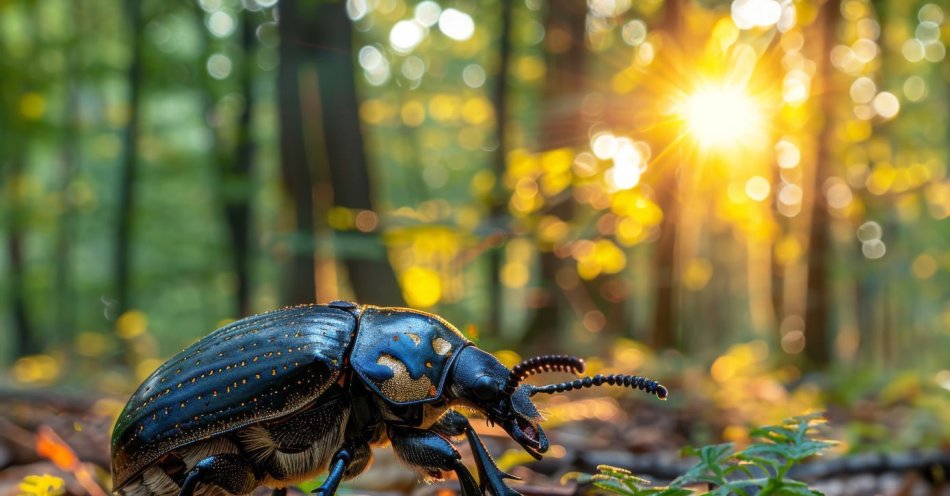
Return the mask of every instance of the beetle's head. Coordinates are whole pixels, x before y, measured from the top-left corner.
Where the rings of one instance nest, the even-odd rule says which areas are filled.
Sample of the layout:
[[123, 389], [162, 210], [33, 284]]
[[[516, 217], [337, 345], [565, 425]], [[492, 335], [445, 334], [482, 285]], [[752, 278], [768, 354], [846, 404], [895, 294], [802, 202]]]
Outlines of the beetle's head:
[[451, 386], [451, 395], [462, 403], [475, 408], [485, 415], [489, 422], [498, 424], [531, 455], [539, 459], [548, 448], [548, 441], [540, 425], [543, 418], [531, 400], [531, 396], [540, 393], [555, 394], [575, 389], [606, 385], [617, 385], [645, 391], [665, 400], [668, 393], [666, 388], [655, 381], [641, 377], [619, 374], [591, 376], [568, 382], [539, 386], [520, 384], [526, 377], [542, 372], [557, 371], [581, 374], [586, 367], [582, 359], [565, 355], [540, 356], [523, 361], [509, 370], [493, 356], [473, 346], [468, 346], [461, 351], [455, 364]]
[[486, 416], [487, 420], [500, 426], [529, 453], [538, 458], [548, 449], [548, 441], [540, 425], [543, 418], [530, 399], [530, 392], [526, 386], [511, 388], [511, 371], [493, 356], [473, 346], [467, 346], [460, 353], [455, 364], [451, 388], [451, 392], [454, 398], [466, 405], [474, 408]]

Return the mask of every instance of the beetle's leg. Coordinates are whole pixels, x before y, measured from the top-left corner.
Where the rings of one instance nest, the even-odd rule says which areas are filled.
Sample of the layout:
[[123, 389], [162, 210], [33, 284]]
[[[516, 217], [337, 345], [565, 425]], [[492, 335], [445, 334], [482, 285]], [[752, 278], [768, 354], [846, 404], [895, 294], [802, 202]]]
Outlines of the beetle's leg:
[[440, 434], [430, 431], [403, 427], [391, 426], [389, 430], [389, 437], [395, 453], [399, 459], [408, 465], [420, 471], [425, 477], [440, 479], [443, 471], [453, 470], [457, 474], [461, 487], [462, 496], [481, 496], [482, 494], [472, 475], [461, 461], [461, 456], [452, 444]]
[[220, 454], [209, 456], [199, 461], [188, 471], [181, 485], [179, 496], [193, 496], [198, 483], [213, 484], [232, 494], [248, 494], [258, 485], [258, 480], [254, 473], [253, 467], [246, 459], [236, 454]]
[[494, 496], [512, 496], [520, 494], [504, 484], [503, 479], [516, 479], [518, 478], [500, 470], [497, 466], [486, 448], [474, 430], [466, 417], [456, 411], [450, 410], [444, 415], [430, 428], [434, 431], [452, 437], [456, 437], [464, 434], [467, 438], [471, 447], [478, 471], [480, 487], [483, 491], [487, 488]]
[[335, 493], [339, 484], [342, 479], [347, 466], [352, 458], [350, 451], [345, 447], [338, 450], [334, 455], [331, 461], [329, 473], [321, 486], [310, 492], [324, 496], [333, 496]]
[[449, 438], [457, 438], [465, 434], [466, 430], [470, 426], [468, 419], [460, 413], [454, 410], [448, 410], [434, 423], [430, 426], [429, 430], [440, 434]]
[[335, 453], [330, 463], [329, 473], [321, 486], [310, 492], [324, 496], [333, 496], [342, 480], [347, 480], [357, 476], [365, 470], [372, 458], [372, 453], [368, 443], [362, 442], [348, 442]]

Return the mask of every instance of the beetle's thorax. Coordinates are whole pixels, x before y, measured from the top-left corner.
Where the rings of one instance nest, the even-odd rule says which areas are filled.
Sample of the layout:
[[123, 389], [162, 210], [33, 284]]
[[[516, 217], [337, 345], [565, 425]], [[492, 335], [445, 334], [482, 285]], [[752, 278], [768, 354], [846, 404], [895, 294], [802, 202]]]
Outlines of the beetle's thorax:
[[442, 397], [448, 371], [462, 350], [471, 344], [459, 331], [443, 319], [435, 315], [408, 309], [365, 306], [359, 315], [358, 332], [349, 356], [354, 371], [370, 390], [393, 405], [392, 412], [401, 413], [399, 408], [419, 404], [438, 403]]

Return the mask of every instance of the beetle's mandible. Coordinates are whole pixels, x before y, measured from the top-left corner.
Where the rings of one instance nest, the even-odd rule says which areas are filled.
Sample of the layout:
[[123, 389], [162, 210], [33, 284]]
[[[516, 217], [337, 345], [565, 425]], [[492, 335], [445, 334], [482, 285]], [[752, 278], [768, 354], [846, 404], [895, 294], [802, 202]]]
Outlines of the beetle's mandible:
[[[488, 491], [495, 496], [517, 496], [503, 481], [511, 476], [499, 470], [466, 418], [453, 409], [459, 407], [474, 410], [501, 427], [530, 454], [539, 459], [549, 446], [540, 424], [542, 418], [530, 398], [537, 393], [555, 393], [605, 384], [637, 388], [666, 399], [666, 388], [647, 378], [625, 375], [598, 375], [543, 387], [520, 384], [526, 376], [550, 370], [583, 373], [584, 361], [570, 356], [545, 356], [529, 359], [510, 369], [466, 339], [456, 328], [438, 316], [410, 309], [377, 307], [344, 302], [326, 304], [291, 307], [242, 319], [213, 332], [162, 365], [137, 389], [120, 415], [112, 436], [112, 471], [115, 491], [123, 495], [190, 495], [246, 494], [263, 485], [273, 488], [275, 496], [285, 494], [287, 487], [329, 471], [324, 483], [314, 493], [331, 496], [341, 481], [361, 474], [372, 460], [371, 447], [391, 444], [398, 458], [427, 479], [440, 479], [448, 471], [456, 472], [464, 496], [475, 496]], [[450, 440], [465, 436], [470, 444], [478, 471], [478, 482], [468, 470]]]

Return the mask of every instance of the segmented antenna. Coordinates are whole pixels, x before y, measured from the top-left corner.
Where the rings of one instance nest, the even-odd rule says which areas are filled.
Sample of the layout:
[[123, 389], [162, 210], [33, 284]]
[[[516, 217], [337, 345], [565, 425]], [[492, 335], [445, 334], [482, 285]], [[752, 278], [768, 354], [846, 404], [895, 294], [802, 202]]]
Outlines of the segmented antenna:
[[506, 388], [507, 393], [511, 394], [524, 379], [531, 375], [552, 371], [565, 372], [577, 374], [583, 373], [585, 369], [585, 363], [583, 359], [568, 355], [545, 355], [528, 359], [523, 361], [512, 368]]
[[656, 396], [662, 400], [666, 400], [668, 395], [668, 389], [655, 381], [644, 377], [620, 374], [601, 375], [599, 374], [591, 377], [587, 377], [567, 382], [542, 386], [534, 386], [530, 387], [529, 391], [532, 396], [539, 393], [552, 394], [578, 389], [599, 386], [604, 384], [621, 386], [645, 391]]

